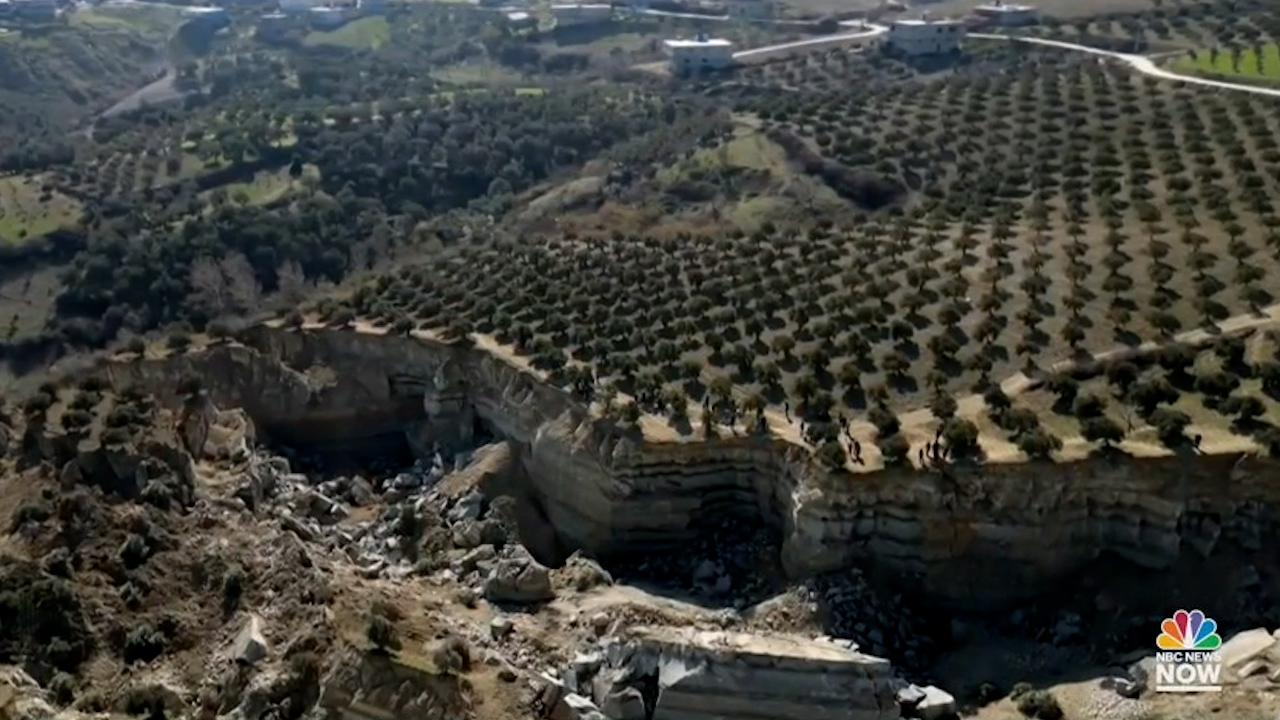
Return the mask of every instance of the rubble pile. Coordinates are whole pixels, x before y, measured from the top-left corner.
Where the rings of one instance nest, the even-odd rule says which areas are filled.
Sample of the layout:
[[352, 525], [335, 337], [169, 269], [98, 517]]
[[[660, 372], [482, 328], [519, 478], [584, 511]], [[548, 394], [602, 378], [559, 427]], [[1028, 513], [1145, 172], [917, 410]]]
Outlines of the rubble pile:
[[919, 670], [934, 650], [930, 638], [937, 634], [927, 632], [926, 621], [914, 612], [908, 599], [898, 593], [886, 594], [878, 592], [857, 568], [820, 576], [803, 584], [809, 599], [817, 608], [822, 625], [831, 636], [851, 639], [872, 655], [894, 658], [894, 663], [909, 671]]
[[1220, 650], [1228, 681], [1239, 682], [1249, 682], [1251, 678], [1263, 678], [1272, 685], [1280, 684], [1280, 629], [1270, 633], [1266, 628], [1259, 627], [1236, 634], [1227, 640], [1222, 646]]
[[[476, 571], [489, 572], [500, 551], [517, 532], [506, 498], [496, 498], [491, 504], [476, 490], [454, 500], [436, 487], [447, 475], [445, 464], [438, 453], [430, 463], [416, 462], [412, 467], [381, 478], [367, 479], [359, 475], [338, 477], [315, 483], [306, 475], [292, 471], [288, 460], [277, 455], [255, 454], [238, 495], [249, 509], [271, 508], [284, 525], [305, 541], [324, 541], [343, 551], [366, 577], [402, 577], [451, 569], [456, 580]], [[358, 519], [355, 508], [367, 508], [377, 513], [369, 519]], [[510, 550], [508, 560], [515, 562], [517, 550]], [[463, 462], [469, 455], [461, 454], [456, 462]]]
[[779, 539], [776, 530], [753, 522], [749, 523], [733, 516], [706, 518], [695, 539], [682, 545], [679, 552], [658, 552], [637, 556], [617, 558], [608, 564], [618, 576], [630, 580], [681, 589], [691, 596], [708, 603], [728, 605], [741, 609], [776, 594], [783, 588], [783, 574], [778, 562]]

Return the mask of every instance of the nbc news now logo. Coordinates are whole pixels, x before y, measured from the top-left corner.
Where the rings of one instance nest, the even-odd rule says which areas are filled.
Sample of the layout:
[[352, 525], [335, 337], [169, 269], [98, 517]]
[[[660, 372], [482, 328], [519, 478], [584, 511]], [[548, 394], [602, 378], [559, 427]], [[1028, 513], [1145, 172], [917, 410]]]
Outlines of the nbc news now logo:
[[1179, 610], [1161, 623], [1161, 632], [1157, 639], [1158, 652], [1155, 657], [1155, 691], [1160, 692], [1194, 693], [1199, 692], [1220, 692], [1222, 676], [1221, 638], [1217, 632], [1217, 623], [1199, 610]]

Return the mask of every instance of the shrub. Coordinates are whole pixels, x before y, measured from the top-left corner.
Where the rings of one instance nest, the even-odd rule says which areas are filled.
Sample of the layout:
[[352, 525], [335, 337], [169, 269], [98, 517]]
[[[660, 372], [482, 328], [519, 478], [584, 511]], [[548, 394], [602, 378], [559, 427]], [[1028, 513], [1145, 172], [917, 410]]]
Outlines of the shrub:
[[1239, 386], [1239, 378], [1232, 373], [1224, 371], [1208, 372], [1196, 378], [1194, 387], [1197, 391], [1214, 398], [1224, 398]]
[[1155, 406], [1161, 403], [1172, 403], [1177, 401], [1179, 393], [1168, 380], [1163, 377], [1154, 377], [1137, 382], [1132, 386], [1129, 393], [1130, 399], [1142, 409], [1144, 413], [1150, 413]]
[[1029, 408], [1012, 408], [1001, 414], [1000, 423], [1002, 428], [1017, 435], [1028, 432], [1040, 426], [1040, 420], [1036, 413]]
[[377, 651], [387, 653], [399, 650], [401, 646], [395, 626], [389, 619], [379, 614], [371, 614], [366, 630], [366, 635]]
[[148, 662], [163, 654], [167, 641], [164, 633], [148, 624], [143, 624], [130, 631], [126, 637], [122, 650], [122, 656], [125, 663]]
[[1138, 375], [1138, 369], [1133, 363], [1126, 361], [1119, 361], [1108, 364], [1106, 372], [1109, 382], [1122, 392], [1126, 390], [1136, 379]]
[[1016, 701], [1016, 706], [1019, 712], [1029, 718], [1034, 718], [1038, 720], [1061, 720], [1064, 715], [1062, 710], [1055, 697], [1049, 692], [1045, 690], [1030, 690], [1020, 695]]
[[1170, 408], [1161, 407], [1152, 412], [1149, 421], [1155, 427], [1162, 442], [1169, 447], [1181, 443], [1184, 439], [1184, 430], [1190, 423], [1190, 418], [1183, 412]]
[[1257, 397], [1236, 395], [1228, 398], [1221, 404], [1220, 409], [1224, 414], [1236, 416], [1242, 422], [1248, 422], [1256, 419], [1266, 413], [1266, 406]]
[[210, 337], [219, 340], [225, 340], [231, 338], [234, 334], [234, 329], [228, 320], [216, 320], [208, 324], [207, 332]]
[[910, 444], [902, 435], [895, 432], [882, 439], [878, 442], [878, 446], [883, 457], [886, 465], [895, 465], [903, 463], [907, 458], [910, 452]]
[[930, 404], [930, 410], [934, 417], [943, 420], [948, 420], [952, 418], [957, 410], [957, 401], [950, 395], [940, 391], [935, 395]]
[[1062, 374], [1057, 374], [1050, 377], [1047, 382], [1049, 389], [1057, 395], [1062, 403], [1071, 403], [1075, 398], [1079, 390], [1079, 383], [1073, 378], [1068, 375]]
[[51, 512], [47, 505], [34, 501], [27, 501], [18, 507], [11, 518], [10, 532], [15, 532], [24, 525], [31, 522], [42, 523], [51, 516]]
[[450, 635], [433, 643], [429, 647], [429, 657], [439, 673], [455, 675], [468, 672], [471, 666], [471, 649], [464, 640], [454, 635]]
[[100, 393], [105, 392], [108, 388], [107, 382], [97, 375], [89, 375], [80, 381], [79, 388], [83, 391], [89, 393]]
[[85, 626], [81, 604], [70, 583], [62, 579], [43, 575], [35, 565], [13, 560], [0, 565], [0, 619], [0, 656], [7, 658], [22, 657], [38, 667], [43, 666], [72, 673], [91, 652], [92, 633]]
[[203, 384], [201, 378], [195, 375], [186, 375], [179, 380], [175, 391], [178, 396], [191, 400], [197, 398], [203, 391]]
[[1079, 419], [1084, 420], [1101, 416], [1106, 407], [1106, 401], [1097, 395], [1091, 394], [1077, 396], [1073, 404], [1073, 415]]
[[1266, 448], [1271, 457], [1280, 458], [1280, 428], [1271, 426], [1256, 435], [1255, 440], [1262, 446]]
[[1162, 367], [1173, 373], [1184, 373], [1195, 361], [1196, 354], [1194, 349], [1182, 344], [1171, 344], [1162, 347], [1156, 354], [1157, 360]]
[[105, 423], [108, 428], [123, 428], [132, 425], [140, 424], [141, 420], [140, 414], [134, 407], [127, 405], [116, 405], [106, 418]]
[[184, 351], [191, 346], [192, 342], [190, 336], [185, 333], [175, 332], [169, 336], [166, 342], [167, 348], [173, 351], [178, 352]]
[[246, 580], [244, 571], [238, 566], [233, 566], [223, 578], [222, 589], [222, 608], [225, 614], [230, 615], [238, 606], [243, 595]]
[[825, 465], [831, 468], [840, 468], [844, 466], [846, 457], [845, 450], [837, 440], [829, 440], [820, 446], [816, 452], [818, 459]]
[[42, 390], [34, 394], [23, 403], [23, 411], [25, 415], [29, 417], [37, 415], [43, 415], [54, 402], [54, 394]]
[[83, 428], [91, 424], [93, 420], [93, 416], [89, 413], [83, 410], [75, 409], [77, 410], [70, 410], [63, 414], [61, 418], [61, 423], [63, 427], [69, 430]]
[[112, 447], [116, 447], [128, 444], [131, 438], [129, 431], [124, 428], [112, 428], [105, 431], [101, 437], [101, 441], [104, 446]]
[[121, 547], [118, 553], [119, 559], [127, 568], [132, 569], [144, 564], [150, 555], [150, 549], [146, 541], [142, 536], [135, 533], [131, 533]]
[[1030, 457], [1041, 459], [1048, 458], [1055, 451], [1061, 449], [1062, 445], [1061, 439], [1045, 430], [1037, 427], [1021, 435], [1018, 441], [1019, 448]]
[[976, 454], [979, 448], [978, 443], [979, 432], [975, 424], [966, 419], [952, 417], [946, 424], [943, 430], [943, 437], [953, 457], [957, 459], [970, 457]]
[[999, 385], [993, 385], [984, 392], [983, 397], [987, 407], [994, 411], [1001, 411], [1011, 407], [1011, 401]]
[[414, 324], [408, 317], [401, 317], [395, 321], [391, 327], [391, 333], [397, 335], [402, 335], [406, 336], [410, 334], [414, 328]]
[[141, 337], [136, 336], [129, 339], [125, 344], [124, 348], [126, 352], [141, 356], [146, 351], [146, 341]]
[[1123, 429], [1115, 422], [1104, 416], [1088, 418], [1082, 424], [1082, 432], [1085, 438], [1091, 441], [1100, 441], [1109, 446], [1114, 443], [1122, 440], [1125, 434]]
[[888, 408], [882, 405], [878, 404], [871, 408], [868, 414], [868, 420], [875, 426], [880, 437], [887, 437], [896, 434], [900, 427], [898, 419], [894, 413]]
[[73, 676], [64, 672], [58, 672], [52, 679], [49, 684], [49, 689], [56, 703], [63, 706], [69, 705], [74, 701], [75, 693], [75, 680]]

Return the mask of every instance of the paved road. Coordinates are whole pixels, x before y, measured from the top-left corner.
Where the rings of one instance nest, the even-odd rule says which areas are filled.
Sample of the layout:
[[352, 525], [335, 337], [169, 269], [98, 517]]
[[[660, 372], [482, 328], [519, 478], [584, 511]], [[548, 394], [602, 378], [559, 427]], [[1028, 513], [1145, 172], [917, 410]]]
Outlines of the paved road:
[[747, 59], [754, 56], [765, 55], [800, 48], [842, 43], [848, 41], [875, 37], [887, 32], [888, 28], [877, 25], [867, 24], [865, 28], [855, 32], [823, 36], [802, 40], [743, 50], [732, 54], [735, 60]]
[[[817, 21], [811, 20], [766, 17], [754, 18], [737, 18], [727, 15], [715, 15], [696, 13], [668, 11], [649, 8], [634, 11], [639, 14], [657, 17], [664, 17], [721, 22], [736, 20], [749, 23], [783, 25], [796, 25], [807, 26], [812, 25]], [[855, 20], [845, 20], [838, 24], [847, 27], [861, 26], [861, 21]]]
[[1166, 80], [1219, 89], [1223, 89], [1280, 98], [1280, 89], [1217, 80], [1175, 73], [1157, 66], [1153, 60], [1145, 56], [1111, 51], [1063, 41], [1039, 38], [974, 33], [967, 37], [986, 40], [1014, 41], [1081, 52], [1120, 60], [1142, 74]]

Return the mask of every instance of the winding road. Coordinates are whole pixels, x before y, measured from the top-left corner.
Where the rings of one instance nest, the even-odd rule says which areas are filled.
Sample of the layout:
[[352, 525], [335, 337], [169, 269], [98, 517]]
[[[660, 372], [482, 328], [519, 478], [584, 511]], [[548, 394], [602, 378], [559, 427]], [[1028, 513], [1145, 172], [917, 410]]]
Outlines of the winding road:
[[887, 32], [887, 27], [867, 23], [864, 27], [856, 32], [822, 36], [808, 39], [743, 50], [733, 54], [733, 60], [749, 59], [753, 57], [788, 51], [794, 49], [809, 47], [815, 47], [875, 37]]
[[1122, 61], [1140, 73], [1160, 79], [1212, 88], [1229, 90], [1280, 98], [1280, 88], [1273, 88], [1222, 81], [1171, 72], [1156, 65], [1152, 59], [1145, 56], [1106, 50], [1064, 41], [1030, 37], [977, 33], [972, 33], [967, 37], [984, 40], [1011, 41], [1044, 46], [1091, 54]]

